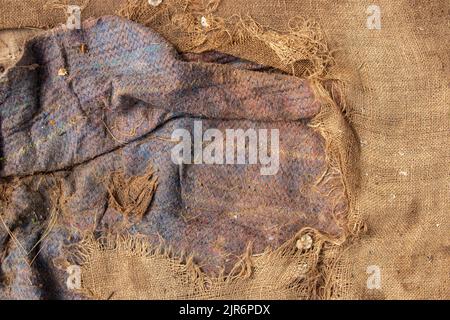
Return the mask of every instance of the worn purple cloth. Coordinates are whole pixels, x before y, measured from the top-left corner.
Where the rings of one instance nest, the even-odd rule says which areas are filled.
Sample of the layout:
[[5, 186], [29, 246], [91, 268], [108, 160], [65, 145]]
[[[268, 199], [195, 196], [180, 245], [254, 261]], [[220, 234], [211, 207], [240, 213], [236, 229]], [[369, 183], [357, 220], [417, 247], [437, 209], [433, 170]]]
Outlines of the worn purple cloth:
[[[81, 298], [66, 288], [67, 274], [58, 262], [64, 252], [89, 232], [98, 236], [109, 234], [140, 234], [156, 245], [162, 240], [179, 252], [193, 253], [203, 271], [214, 274], [222, 268], [229, 270], [251, 241], [256, 254], [268, 247], [275, 248], [293, 236], [303, 227], [309, 226], [330, 234], [341, 233], [333, 212], [345, 206], [342, 189], [337, 188], [337, 197], [316, 190], [315, 183], [327, 168], [323, 138], [306, 124], [321, 109], [307, 81], [267, 70], [253, 64], [213, 54], [206, 58], [179, 55], [167, 41], [146, 27], [115, 17], [105, 17], [85, 23], [82, 30], [70, 31], [60, 28], [47, 32], [29, 42], [20, 61], [0, 79], [0, 194], [2, 222], [0, 228], [0, 297], [44, 299]], [[192, 133], [195, 120], [202, 120], [204, 129], [280, 129], [280, 169], [276, 175], [262, 176], [258, 165], [177, 165], [170, 159], [174, 143], [170, 138], [174, 130], [183, 128]], [[128, 217], [112, 206], [108, 182], [111, 175], [120, 171], [127, 177], [142, 176], [150, 166], [155, 169], [159, 184], [153, 199], [142, 218]], [[45, 230], [56, 214], [56, 221], [46, 235]]]

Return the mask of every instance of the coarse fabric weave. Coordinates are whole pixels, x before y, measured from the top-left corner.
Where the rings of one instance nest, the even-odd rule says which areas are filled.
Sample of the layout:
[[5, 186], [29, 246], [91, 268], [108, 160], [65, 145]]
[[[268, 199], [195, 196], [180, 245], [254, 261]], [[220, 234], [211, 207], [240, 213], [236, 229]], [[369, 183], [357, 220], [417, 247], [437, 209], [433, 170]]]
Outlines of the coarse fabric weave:
[[[347, 118], [358, 140], [358, 148], [351, 147], [352, 141], [342, 142], [350, 151], [350, 171], [341, 166], [349, 185], [348, 190], [352, 206], [347, 243], [322, 251], [318, 272], [326, 281], [320, 294], [321, 298], [412, 299], [448, 299], [450, 264], [449, 219], [450, 171], [449, 167], [450, 121], [449, 99], [450, 49], [448, 45], [450, 16], [450, 4], [447, 0], [431, 1], [381, 0], [376, 2], [381, 14], [381, 30], [369, 29], [366, 24], [373, 2], [352, 0], [337, 1], [318, 1], [288, 0], [272, 2], [255, 0], [243, 1], [223, 1], [212, 9], [205, 8], [188, 12], [192, 22], [200, 24], [202, 16], [211, 15], [212, 21], [227, 22], [229, 30], [234, 31], [230, 41], [225, 41], [224, 34], [200, 28], [184, 30], [179, 16], [155, 15], [158, 11], [145, 5], [146, 1], [129, 1], [122, 15], [151, 27], [165, 36], [181, 51], [199, 51], [213, 47], [230, 54], [289, 72], [294, 68], [277, 49], [278, 35], [291, 35], [298, 16], [315, 21], [322, 27], [330, 49], [334, 51], [335, 65], [329, 72], [345, 81], [344, 97]], [[35, 23], [25, 15], [20, 15], [20, 24], [32, 26], [56, 25], [64, 22], [65, 17], [62, 11], [58, 18], [46, 18], [46, 22]], [[381, 270], [381, 289], [368, 289], [367, 282], [372, 265]], [[235, 28], [241, 20], [249, 17], [260, 24], [261, 28]], [[102, 14], [115, 12], [123, 4], [111, 3], [103, 8]], [[3, 27], [18, 27], [17, 20], [2, 19]], [[361, 220], [367, 229], [365, 233], [358, 232]], [[36, 9], [44, 1], [29, 1]], [[94, 14], [87, 7], [83, 13], [87, 17]]]

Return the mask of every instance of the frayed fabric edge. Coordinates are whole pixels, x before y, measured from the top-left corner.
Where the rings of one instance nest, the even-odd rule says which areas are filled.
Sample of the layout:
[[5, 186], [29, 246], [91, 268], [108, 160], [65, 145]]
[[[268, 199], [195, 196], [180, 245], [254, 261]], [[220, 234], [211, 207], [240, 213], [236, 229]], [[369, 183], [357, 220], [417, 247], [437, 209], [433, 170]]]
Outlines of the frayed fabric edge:
[[[163, 242], [156, 246], [150, 245], [146, 238], [140, 235], [116, 235], [110, 234], [99, 238], [89, 235], [69, 250], [70, 254], [67, 258], [71, 264], [75, 264], [81, 266], [82, 286], [78, 292], [92, 299], [204, 299], [293, 299], [297, 298], [310, 299], [321, 299], [321, 293], [317, 290], [321, 277], [318, 273], [320, 261], [319, 256], [325, 242], [337, 244], [341, 243], [344, 239], [332, 239], [311, 228], [304, 228], [294, 237], [275, 250], [267, 250], [263, 253], [253, 256], [250, 245], [229, 274], [220, 273], [216, 276], [207, 276], [195, 262], [193, 256], [184, 254], [178, 255], [175, 250]], [[161, 272], [152, 278], [144, 279], [152, 289], [138, 296], [133, 292], [121, 291], [122, 288], [113, 286], [116, 290], [105, 292], [111, 285], [103, 286], [96, 281], [91, 281], [93, 274], [112, 272], [108, 276], [112, 283], [122, 282], [117, 277], [123, 276], [106, 267], [100, 262], [105, 258], [109, 260], [110, 254], [116, 257], [137, 258], [139, 262], [153, 270]], [[304, 247], [299, 246], [299, 240], [306, 236], [312, 239], [312, 245]], [[182, 283], [178, 290], [172, 290], [171, 281]], [[135, 291], [142, 291], [141, 287]], [[172, 279], [167, 278], [168, 273]]]
[[[189, 10], [189, 5], [196, 1], [187, 1], [183, 10], [177, 10], [170, 6], [178, 1], [165, 1], [166, 7], [149, 14], [146, 7], [139, 6], [140, 0], [130, 0], [119, 14], [128, 13], [125, 17], [150, 26], [159, 14], [164, 14], [175, 27], [180, 30], [176, 39], [177, 44], [183, 51], [202, 52], [209, 50], [216, 50], [236, 54], [234, 48], [248, 46], [248, 40], [261, 42], [274, 57], [272, 67], [278, 68], [295, 76], [307, 78], [310, 82], [316, 97], [322, 105], [321, 112], [311, 120], [310, 126], [319, 132], [325, 140], [328, 168], [318, 183], [336, 183], [336, 179], [343, 184], [348, 203], [345, 221], [342, 226], [344, 233], [341, 239], [331, 239], [323, 235], [323, 241], [317, 255], [318, 262], [314, 293], [310, 298], [326, 299], [339, 298], [342, 287], [350, 286], [345, 279], [339, 279], [335, 272], [338, 267], [340, 257], [356, 241], [366, 228], [356, 208], [354, 195], [359, 187], [359, 173], [357, 169], [359, 150], [356, 138], [345, 116], [348, 111], [345, 102], [345, 82], [330, 71], [335, 62], [331, 51], [328, 47], [325, 35], [318, 24], [308, 19], [296, 18], [290, 21], [288, 30], [282, 33], [260, 25], [249, 16], [243, 17], [235, 15], [226, 19], [215, 16], [220, 0], [210, 1], [205, 7], [195, 10]], [[191, 42], [196, 45], [183, 47], [183, 36], [195, 40]]]
[[[204, 52], [210, 50], [229, 52], [227, 48], [246, 47], [248, 38], [263, 43], [277, 60], [272, 66], [296, 76], [309, 79], [317, 98], [322, 104], [321, 112], [309, 123], [324, 137], [328, 167], [317, 184], [330, 184], [339, 182], [343, 184], [348, 203], [345, 222], [341, 226], [345, 231], [341, 238], [331, 238], [311, 228], [302, 229], [297, 235], [277, 249], [252, 256], [250, 245], [230, 274], [213, 277], [206, 276], [195, 262], [193, 256], [177, 255], [162, 243], [154, 248], [141, 236], [125, 236], [109, 235], [103, 238], [97, 239], [92, 235], [86, 237], [72, 249], [71, 260], [77, 261], [84, 270], [89, 268], [94, 255], [108, 251], [123, 252], [127, 255], [145, 258], [150, 264], [152, 259], [164, 259], [182, 274], [189, 276], [189, 286], [194, 286], [188, 298], [240, 298], [227, 295], [230, 291], [234, 292], [239, 291], [240, 281], [255, 281], [255, 274], [259, 263], [283, 259], [288, 266], [290, 261], [297, 265], [306, 265], [309, 270], [296, 281], [298, 298], [317, 299], [327, 299], [339, 297], [340, 286], [344, 279], [337, 279], [335, 272], [341, 256], [357, 239], [365, 227], [355, 207], [353, 195], [358, 187], [359, 174], [355, 171], [358, 152], [356, 140], [344, 115], [345, 105], [342, 90], [343, 82], [328, 71], [334, 62], [333, 58], [320, 27], [312, 21], [299, 18], [291, 23], [288, 32], [282, 33], [262, 27], [250, 17], [233, 16], [228, 19], [217, 18], [214, 14], [220, 1], [213, 1], [203, 7], [190, 10], [188, 6], [174, 7], [178, 0], [164, 1], [162, 5], [154, 8], [140, 6], [141, 0], [128, 0], [127, 4], [119, 11], [118, 15], [151, 27], [155, 19], [164, 19], [176, 30], [175, 43], [179, 50], [186, 52]], [[300, 253], [295, 244], [305, 234], [311, 235], [315, 241], [312, 249]], [[94, 289], [83, 286], [80, 293], [92, 298], [107, 299]], [[242, 298], [255, 298], [250, 293]], [[264, 294], [260, 292], [256, 296], [264, 298]], [[182, 39], [189, 39], [188, 43]]]

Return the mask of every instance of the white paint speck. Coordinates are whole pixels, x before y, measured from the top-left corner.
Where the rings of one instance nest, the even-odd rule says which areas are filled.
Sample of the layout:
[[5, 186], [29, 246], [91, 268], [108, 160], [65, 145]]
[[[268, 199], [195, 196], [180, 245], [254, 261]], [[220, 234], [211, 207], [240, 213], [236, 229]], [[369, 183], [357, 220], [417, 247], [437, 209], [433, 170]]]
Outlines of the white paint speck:
[[153, 6], [155, 7], [160, 5], [162, 2], [162, 0], [148, 0], [148, 3]]
[[296, 247], [300, 250], [307, 250], [311, 248], [313, 243], [313, 239], [312, 238], [309, 234], [304, 234], [298, 241], [297, 239]]
[[390, 194], [389, 198], [389, 202], [393, 202], [396, 198], [396, 195], [394, 194]]
[[406, 171], [400, 170], [399, 173], [399, 175], [404, 176], [408, 176], [408, 172]]
[[207, 17], [202, 16], [200, 21], [202, 26], [202, 27], [207, 28], [209, 27], [209, 24], [206, 18]]

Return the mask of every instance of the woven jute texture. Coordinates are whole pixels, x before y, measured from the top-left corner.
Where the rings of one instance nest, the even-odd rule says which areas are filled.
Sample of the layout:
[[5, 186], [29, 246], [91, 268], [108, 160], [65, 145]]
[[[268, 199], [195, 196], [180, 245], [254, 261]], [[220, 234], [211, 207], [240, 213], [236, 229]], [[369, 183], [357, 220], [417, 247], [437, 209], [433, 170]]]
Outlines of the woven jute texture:
[[[181, 50], [196, 51], [215, 49], [298, 75], [313, 75], [317, 79], [331, 75], [341, 78], [345, 84], [341, 98], [345, 99], [345, 114], [358, 140], [357, 148], [354, 141], [341, 135], [326, 121], [321, 121], [323, 131], [329, 134], [328, 143], [342, 145], [337, 149], [343, 153], [337, 166], [344, 173], [352, 209], [348, 218], [347, 241], [335, 244], [328, 242], [320, 246], [319, 262], [312, 264], [321, 281], [309, 284], [303, 294], [296, 292], [298, 298], [432, 299], [449, 298], [450, 251], [449, 229], [450, 189], [449, 147], [450, 143], [449, 72], [450, 50], [445, 39], [449, 39], [450, 5], [449, 1], [377, 1], [381, 16], [381, 29], [368, 29], [366, 23], [371, 1], [313, 1], [290, 0], [271, 2], [250, 0], [244, 1], [227, 1], [211, 6], [206, 3], [185, 15], [176, 8], [161, 9], [141, 6], [148, 1], [130, 1], [120, 15], [149, 26], [161, 33]], [[136, 245], [126, 239], [100, 244], [86, 238], [83, 257], [90, 263], [85, 270], [99, 297], [107, 297], [121, 286], [127, 288], [121, 297], [168, 297], [161, 293], [149, 294], [151, 284], [146, 284], [144, 293], [129, 284], [144, 281], [152, 274], [160, 275], [171, 288], [179, 288], [176, 295], [183, 298], [192, 287], [180, 285], [186, 282], [176, 274], [187, 265], [161, 257], [146, 249], [132, 250]], [[298, 53], [291, 41], [311, 28], [309, 20], [317, 22], [324, 32], [329, 48], [334, 51], [335, 64], [326, 72], [321, 72], [321, 62], [306, 58], [311, 51]], [[258, 286], [250, 295], [244, 287], [235, 288], [232, 297], [268, 297], [276, 281]], [[129, 270], [127, 279], [102, 276], [102, 267], [120, 259], [127, 262], [121, 270]], [[370, 289], [367, 284], [373, 265], [380, 271], [381, 281], [378, 289]], [[36, 24], [31, 20], [19, 22], [31, 26], [53, 25], [64, 22], [59, 19]], [[2, 27], [16, 27], [18, 22], [1, 19]], [[142, 266], [142, 278], [135, 268], [143, 258]], [[279, 269], [272, 267], [271, 275], [277, 274], [277, 270], [287, 270], [285, 264]], [[364, 222], [366, 232], [358, 232], [360, 220]], [[109, 13], [117, 7], [111, 5], [102, 13]], [[211, 297], [231, 297], [220, 292]], [[288, 294], [276, 297], [293, 297]]]
[[[360, 143], [358, 165], [361, 175], [360, 187], [355, 194], [355, 210], [367, 226], [367, 233], [345, 249], [330, 271], [330, 282], [324, 297], [337, 298], [414, 299], [449, 298], [450, 248], [449, 229], [450, 187], [449, 180], [450, 106], [449, 101], [450, 49], [445, 40], [450, 38], [450, 3], [446, 1], [377, 1], [381, 15], [381, 30], [371, 30], [366, 27], [367, 10], [372, 1], [282, 1], [278, 4], [263, 4], [257, 1], [245, 1], [238, 9], [242, 14], [250, 13], [256, 21], [279, 30], [287, 30], [286, 22], [297, 14], [316, 20], [324, 29], [331, 48], [335, 49], [336, 66], [335, 73], [340, 75], [346, 82], [345, 96], [349, 118]], [[367, 282], [372, 265], [378, 267], [381, 274], [381, 289], [368, 289]], [[252, 48], [247, 46], [229, 50], [248, 58], [252, 57], [260, 62], [269, 63], [264, 56], [252, 56]], [[223, 12], [229, 14], [233, 10], [229, 3], [224, 3]]]
[[[360, 218], [365, 224], [367, 232], [339, 247], [323, 251], [323, 275], [326, 279], [321, 298], [371, 298], [378, 299], [449, 298], [450, 242], [448, 235], [450, 224], [448, 217], [450, 189], [449, 179], [450, 175], [448, 146], [450, 142], [449, 74], [450, 50], [445, 40], [450, 37], [449, 18], [450, 3], [446, 1], [377, 1], [381, 16], [381, 29], [369, 29], [366, 23], [370, 13], [371, 1], [281, 1], [273, 3], [252, 0], [243, 2], [225, 1], [218, 6], [214, 19], [230, 25], [233, 41], [221, 44], [219, 50], [291, 72], [293, 66], [283, 53], [295, 55], [297, 51], [281, 50], [295, 46], [280, 35], [295, 36], [301, 31], [306, 19], [317, 21], [324, 31], [330, 48], [335, 51], [335, 63], [330, 72], [345, 81], [344, 95], [347, 115], [359, 141], [358, 152], [352, 153], [350, 164], [357, 161], [357, 167], [350, 170], [343, 168], [349, 163], [340, 163], [350, 185], [350, 196], [353, 206], [349, 220], [349, 231], [353, 220], [357, 226]], [[373, 269], [380, 271], [380, 284], [374, 287], [369, 286]], [[212, 35], [206, 44], [217, 45], [218, 34], [211, 30]], [[302, 17], [300, 28], [297, 22], [299, 13]], [[207, 16], [208, 12], [202, 12], [200, 16]], [[251, 21], [258, 21], [256, 28]]]
[[[360, 142], [358, 165], [361, 173], [361, 184], [355, 196], [355, 210], [365, 223], [368, 231], [344, 251], [330, 271], [330, 281], [325, 298], [384, 298], [388, 299], [437, 298], [449, 298], [450, 244], [448, 233], [450, 222], [448, 217], [450, 191], [449, 146], [450, 140], [449, 76], [450, 49], [443, 39], [450, 39], [449, 16], [450, 3], [446, 1], [377, 1], [381, 14], [381, 30], [371, 30], [366, 27], [367, 9], [373, 2], [367, 1], [283, 1], [278, 4], [263, 4], [257, 1], [245, 1], [238, 9], [242, 14], [251, 13], [254, 20], [278, 30], [288, 30], [286, 23], [296, 14], [316, 20], [324, 28], [330, 47], [335, 49], [336, 66], [335, 73], [340, 75], [346, 82], [345, 96], [349, 118]], [[254, 47], [232, 47], [229, 52], [270, 64], [267, 55], [253, 55]], [[381, 273], [381, 289], [368, 289], [367, 284], [369, 266], [377, 266]], [[224, 3], [223, 14], [228, 14], [235, 10], [229, 3]]]
[[99, 0], [35, 0], [18, 1], [10, 0], [0, 0], [0, 29], [29, 28], [46, 28], [53, 27], [66, 21], [68, 5], [78, 5], [82, 9], [84, 18], [92, 17], [96, 17], [107, 14], [111, 14], [121, 6], [125, 2], [122, 0], [109, 0], [105, 1]]

